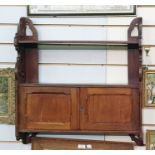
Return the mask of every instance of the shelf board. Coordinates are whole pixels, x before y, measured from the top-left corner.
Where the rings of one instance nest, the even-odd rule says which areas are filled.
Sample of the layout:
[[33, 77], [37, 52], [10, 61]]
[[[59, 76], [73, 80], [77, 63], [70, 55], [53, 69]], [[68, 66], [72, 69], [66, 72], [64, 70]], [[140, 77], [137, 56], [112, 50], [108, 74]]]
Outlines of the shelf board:
[[88, 87], [95, 88], [133, 88], [138, 89], [138, 86], [137, 85], [133, 85], [125, 84], [127, 85], [123, 84], [125, 85], [121, 84], [123, 85], [119, 84], [114, 85], [110, 84], [112, 85], [108, 84], [79, 84], [75, 83], [73, 84], [57, 83], [53, 84], [47, 83], [21, 83], [18, 85], [26, 87], [72, 87], [72, 88], [76, 87], [80, 88], [78, 87], [86, 88], [90, 88]]
[[61, 41], [55, 40], [51, 41], [47, 40], [41, 41], [35, 41], [23, 40], [19, 40], [18, 43], [21, 44], [31, 44], [46, 45], [75, 45], [90, 46], [90, 45], [97, 46], [110, 46], [108, 45], [113, 46], [127, 46], [128, 44], [137, 45], [138, 45], [138, 42], [136, 41], [65, 41], [59, 40]]

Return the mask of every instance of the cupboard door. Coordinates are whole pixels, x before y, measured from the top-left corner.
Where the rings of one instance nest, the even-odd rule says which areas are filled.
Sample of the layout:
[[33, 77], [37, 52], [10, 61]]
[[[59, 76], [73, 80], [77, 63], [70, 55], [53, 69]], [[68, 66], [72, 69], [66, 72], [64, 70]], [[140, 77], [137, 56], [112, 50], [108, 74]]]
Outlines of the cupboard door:
[[35, 131], [40, 130], [66, 130], [77, 129], [78, 127], [78, 104], [77, 102], [78, 90], [74, 89], [74, 88], [44, 87], [21, 87], [20, 90], [20, 129], [27, 130], [32, 130], [34, 129]]
[[81, 88], [80, 94], [81, 98], [80, 112], [80, 118], [81, 122], [80, 124], [80, 128], [84, 130], [91, 130], [110, 131], [133, 131], [138, 130], [139, 122], [139, 107], [138, 94], [136, 90], [134, 90], [127, 88]]

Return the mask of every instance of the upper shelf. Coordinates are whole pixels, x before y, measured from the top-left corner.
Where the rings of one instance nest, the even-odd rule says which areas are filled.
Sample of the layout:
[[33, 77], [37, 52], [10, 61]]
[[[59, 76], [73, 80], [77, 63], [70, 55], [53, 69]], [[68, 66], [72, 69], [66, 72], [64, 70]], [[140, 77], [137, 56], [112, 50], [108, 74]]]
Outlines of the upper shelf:
[[132, 40], [134, 41], [71, 41], [67, 40], [69, 41], [59, 40], [61, 41], [57, 40], [50, 41], [48, 40], [40, 41], [24, 40], [19, 40], [18, 43], [21, 44], [31, 44], [46, 45], [76, 45], [89, 46], [93, 45], [94, 46], [110, 46], [108, 45], [117, 46], [127, 46], [128, 44], [137, 45], [138, 43], [139, 42]]
[[[136, 47], [141, 45], [142, 31], [142, 18], [139, 17], [132, 20], [132, 22], [131, 22], [127, 32], [127, 41], [74, 41], [54, 40], [49, 40], [39, 41], [38, 38], [38, 33], [32, 22], [29, 18], [22, 17], [20, 20], [14, 42], [16, 47], [19, 45], [27, 45], [25, 46], [32, 45], [72, 45], [91, 46], [124, 46], [131, 45], [132, 47]], [[27, 36], [26, 33], [27, 25], [32, 32], [32, 36]], [[136, 36], [132, 36], [132, 32], [136, 27], [138, 31], [138, 35]], [[111, 35], [113, 35], [112, 33]], [[120, 33], [121, 35], [121, 32]]]

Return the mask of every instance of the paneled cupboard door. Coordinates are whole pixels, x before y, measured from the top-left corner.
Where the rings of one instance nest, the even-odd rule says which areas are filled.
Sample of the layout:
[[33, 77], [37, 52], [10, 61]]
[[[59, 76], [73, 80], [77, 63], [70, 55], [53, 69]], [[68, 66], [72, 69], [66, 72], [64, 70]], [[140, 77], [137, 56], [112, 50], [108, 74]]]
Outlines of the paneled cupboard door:
[[20, 126], [19, 126], [21, 130], [35, 131], [46, 130], [44, 131], [53, 130], [67, 130], [78, 129], [78, 118], [79, 114], [78, 109], [78, 89], [72, 88], [47, 87], [38, 87], [32, 86], [34, 87], [20, 87], [20, 104], [21, 122], [19, 122]]
[[134, 131], [138, 130], [139, 121], [139, 111], [138, 113], [139, 104], [137, 90], [132, 89], [128, 88], [81, 88], [80, 91], [81, 104], [80, 107], [80, 129], [84, 130], [88, 130], [109, 131]]
[[137, 133], [139, 129], [140, 111], [139, 99], [139, 95], [138, 89], [126, 88], [97, 88], [85, 87], [81, 88], [75, 87], [76, 88], [66, 87], [31, 86], [20, 86], [19, 106], [20, 118], [18, 119], [19, 127], [20, 131], [24, 132], [33, 131], [57, 131], [55, 132], [64, 131], [87, 131], [120, 132], [132, 132]]

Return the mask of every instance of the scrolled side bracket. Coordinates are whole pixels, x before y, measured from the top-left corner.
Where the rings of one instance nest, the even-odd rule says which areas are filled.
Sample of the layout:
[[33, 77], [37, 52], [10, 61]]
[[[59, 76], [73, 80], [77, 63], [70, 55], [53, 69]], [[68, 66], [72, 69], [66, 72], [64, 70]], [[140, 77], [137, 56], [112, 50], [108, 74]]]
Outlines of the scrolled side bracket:
[[[128, 31], [128, 41], [132, 41], [136, 42], [136, 41], [140, 44], [141, 44], [142, 34], [142, 18], [140, 17], [138, 17], [134, 19], [133, 20], [130, 25]], [[133, 31], [136, 26], [138, 29], [138, 36], [132, 36], [132, 31]]]
[[[14, 45], [17, 46], [19, 41], [27, 41], [32, 42], [34, 43], [38, 41], [38, 34], [36, 29], [33, 25], [32, 21], [28, 18], [24, 17], [21, 17], [20, 20], [18, 27], [17, 32], [14, 39]], [[26, 29], [28, 25], [29, 27], [29, 28], [32, 32], [32, 36], [30, 36], [26, 35]]]

